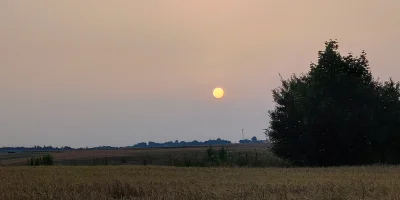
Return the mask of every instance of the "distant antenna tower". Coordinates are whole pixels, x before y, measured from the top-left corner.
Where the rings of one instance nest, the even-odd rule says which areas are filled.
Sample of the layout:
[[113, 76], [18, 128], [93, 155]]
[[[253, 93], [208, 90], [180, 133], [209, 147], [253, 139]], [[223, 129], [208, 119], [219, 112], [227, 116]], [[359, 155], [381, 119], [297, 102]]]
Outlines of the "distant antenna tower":
[[244, 129], [242, 129], [242, 138], [244, 141]]

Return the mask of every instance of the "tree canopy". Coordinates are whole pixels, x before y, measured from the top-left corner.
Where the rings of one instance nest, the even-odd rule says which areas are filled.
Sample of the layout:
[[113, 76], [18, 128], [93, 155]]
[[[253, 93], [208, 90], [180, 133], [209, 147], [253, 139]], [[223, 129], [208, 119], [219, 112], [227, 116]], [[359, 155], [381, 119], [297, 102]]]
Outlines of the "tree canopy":
[[364, 51], [357, 57], [350, 53], [343, 57], [338, 50], [338, 41], [331, 40], [325, 43], [325, 50], [318, 53], [318, 62], [310, 65], [309, 73], [298, 75], [293, 75], [287, 80], [281, 79], [281, 86], [273, 90], [273, 99], [276, 104], [275, 108], [269, 111], [270, 119], [270, 127], [265, 131], [272, 145], [271, 149], [277, 155], [292, 162], [297, 165], [318, 166], [347, 165], [353, 165], [379, 163], [400, 163], [400, 137], [400, 84], [391, 79], [382, 82], [373, 78], [366, 55]]

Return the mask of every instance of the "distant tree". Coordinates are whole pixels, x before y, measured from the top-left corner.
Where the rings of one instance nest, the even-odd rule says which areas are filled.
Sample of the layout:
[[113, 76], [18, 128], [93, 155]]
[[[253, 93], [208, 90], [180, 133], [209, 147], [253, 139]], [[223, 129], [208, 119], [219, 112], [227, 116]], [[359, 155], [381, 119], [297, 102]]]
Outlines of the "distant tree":
[[209, 145], [214, 145], [231, 144], [231, 141], [225, 140], [219, 138], [216, 140], [210, 140], [202, 142], [195, 140], [191, 142], [188, 142], [175, 140], [175, 142], [170, 141], [168, 142], [162, 143], [158, 143], [150, 141], [147, 143], [143, 143], [145, 142], [135, 144], [133, 147], [139, 148], [143, 148], [150, 147], [148, 148], [155, 147], [175, 147], [190, 146]]
[[251, 139], [252, 142], [254, 143], [258, 142], [258, 140], [256, 136], [253, 136]]
[[396, 157], [400, 152], [400, 84], [391, 80], [382, 83], [373, 79], [365, 51], [358, 57], [354, 57], [351, 53], [342, 57], [338, 51], [338, 43], [332, 40], [325, 43], [325, 51], [319, 51], [318, 64], [311, 63], [309, 73], [298, 76], [293, 75], [287, 80], [281, 80], [282, 86], [273, 90], [273, 98], [277, 106], [269, 112], [270, 118], [270, 126], [265, 132], [272, 145], [272, 151], [279, 156], [299, 165], [344, 165], [369, 164], [378, 162], [385, 163], [399, 163], [400, 157]]
[[242, 144], [246, 144], [251, 142], [251, 140], [245, 139], [243, 140], [239, 140], [239, 143]]

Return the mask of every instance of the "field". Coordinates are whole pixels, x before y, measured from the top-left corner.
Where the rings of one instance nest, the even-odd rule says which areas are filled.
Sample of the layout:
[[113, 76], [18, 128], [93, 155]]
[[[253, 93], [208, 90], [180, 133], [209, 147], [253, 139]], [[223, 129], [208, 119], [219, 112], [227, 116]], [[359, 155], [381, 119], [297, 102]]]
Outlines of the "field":
[[263, 199], [311, 199], [320, 200], [329, 199], [333, 200], [350, 199], [400, 199], [400, 167], [385, 167], [381, 166], [369, 167], [315, 168], [188, 168], [153, 166], [43, 166], [36, 167], [19, 166], [0, 167], [0, 199], [8, 200], [51, 199], [63, 200], [94, 199], [98, 200], [115, 199], [180, 199], [190, 200], [201, 199], [207, 200], [216, 199], [228, 200], [235, 199], [246, 199], [250, 200]]
[[[263, 144], [256, 145], [231, 145], [223, 148], [228, 148], [228, 158], [224, 160], [218, 160], [218, 167], [208, 159], [214, 156], [207, 157], [207, 147], [167, 148], [140, 149], [96, 150], [78, 150], [54, 152], [25, 152], [6, 154], [0, 154], [0, 200], [45, 199], [69, 200], [94, 199], [98, 200], [119, 199], [135, 199], [139, 200], [162, 199], [206, 200], [215, 199], [229, 200], [234, 199], [246, 199], [250, 200], [263, 199], [282, 200], [291, 199], [314, 200], [375, 199], [400, 199], [400, 167], [388, 166], [352, 167], [328, 168], [285, 168], [285, 163], [271, 154]], [[51, 153], [54, 159], [54, 166], [28, 166], [27, 159]], [[221, 156], [220, 152], [216, 151], [215, 155]], [[213, 147], [217, 150], [222, 147]]]
[[[11, 154], [4, 153], [0, 155], [0, 165], [5, 166], [28, 165], [28, 159], [49, 153], [53, 156], [55, 165], [120, 165], [122, 161], [126, 164], [133, 165], [141, 165], [145, 164], [154, 165], [174, 166], [199, 164], [204, 162], [205, 157], [207, 157], [207, 146], [200, 147], [170, 148], [157, 148], [137, 149], [129, 148], [110, 150], [73, 150], [54, 152], [26, 152]], [[281, 165], [282, 162], [269, 152], [266, 144], [253, 144], [249, 145], [233, 144], [224, 147], [229, 151], [231, 155], [237, 157], [241, 156], [249, 162], [255, 154], [259, 155], [259, 159], [270, 166], [277, 165]], [[223, 146], [214, 146], [216, 150], [220, 149]]]

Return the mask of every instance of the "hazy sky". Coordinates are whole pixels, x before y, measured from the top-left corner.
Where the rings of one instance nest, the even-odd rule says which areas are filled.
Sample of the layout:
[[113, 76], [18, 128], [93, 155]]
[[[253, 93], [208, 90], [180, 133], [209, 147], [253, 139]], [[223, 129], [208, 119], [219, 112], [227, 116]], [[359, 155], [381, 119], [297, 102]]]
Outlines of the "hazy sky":
[[[99, 0], [34, 0], [0, 0], [0, 145], [59, 145], [82, 146], [113, 145], [124, 146], [143, 141], [202, 140], [222, 138], [234, 141], [241, 139], [241, 128], [245, 130], [245, 137], [257, 136], [263, 139], [262, 130], [268, 126], [267, 110], [273, 108], [271, 90], [279, 85], [279, 73], [286, 78], [293, 73], [307, 72], [311, 61], [316, 61], [318, 51], [324, 49], [324, 42], [330, 39], [338, 39], [341, 51], [359, 53], [365, 49], [374, 75], [384, 79], [391, 77], [400, 81], [399, 49], [400, 43], [400, 0], [340, 0], [332, 1], [310, 0], [159, 0], [121, 0], [117, 1]], [[224, 99], [218, 101], [212, 97], [212, 89], [218, 86], [224, 87], [226, 95]]]

